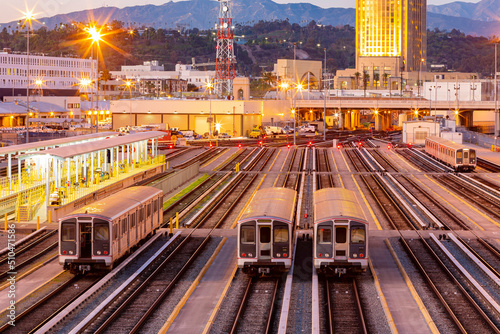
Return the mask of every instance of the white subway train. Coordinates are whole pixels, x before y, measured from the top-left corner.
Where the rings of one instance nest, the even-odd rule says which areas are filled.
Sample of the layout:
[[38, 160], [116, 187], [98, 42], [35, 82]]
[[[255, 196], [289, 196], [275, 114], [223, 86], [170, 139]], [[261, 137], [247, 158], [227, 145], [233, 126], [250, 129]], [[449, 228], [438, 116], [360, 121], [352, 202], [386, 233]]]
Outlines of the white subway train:
[[162, 224], [163, 214], [163, 191], [153, 187], [141, 186], [128, 188], [108, 197], [76, 210], [59, 220], [59, 263], [74, 273], [96, 270], [110, 270], [116, 261], [147, 236], [152, 234]]
[[456, 171], [461, 172], [473, 171], [477, 166], [476, 150], [439, 137], [434, 136], [430, 136], [425, 139], [425, 152], [445, 164], [451, 167]]
[[238, 267], [247, 273], [268, 273], [287, 271], [291, 265], [295, 238], [294, 233], [295, 229], [294, 221], [296, 198], [296, 191], [292, 189], [273, 187], [263, 189], [256, 192], [250, 203], [243, 213], [238, 222], [238, 246], [237, 255]]
[[369, 225], [353, 191], [340, 188], [325, 188], [314, 192], [314, 235], [313, 258], [315, 268], [319, 273], [328, 274], [341, 274], [361, 272], [366, 270], [368, 263], [368, 235]]

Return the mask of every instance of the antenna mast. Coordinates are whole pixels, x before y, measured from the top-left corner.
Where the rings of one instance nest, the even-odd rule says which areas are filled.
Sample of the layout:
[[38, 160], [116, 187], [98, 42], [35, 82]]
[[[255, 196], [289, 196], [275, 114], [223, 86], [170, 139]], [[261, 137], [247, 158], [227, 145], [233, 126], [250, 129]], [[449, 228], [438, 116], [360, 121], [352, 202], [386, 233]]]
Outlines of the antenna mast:
[[233, 95], [232, 94], [233, 79], [235, 78], [235, 60], [233, 42], [233, 24], [229, 4], [229, 0], [218, 0], [220, 3], [220, 8], [218, 22], [216, 25], [218, 32], [216, 52], [215, 87], [215, 93], [220, 97]]

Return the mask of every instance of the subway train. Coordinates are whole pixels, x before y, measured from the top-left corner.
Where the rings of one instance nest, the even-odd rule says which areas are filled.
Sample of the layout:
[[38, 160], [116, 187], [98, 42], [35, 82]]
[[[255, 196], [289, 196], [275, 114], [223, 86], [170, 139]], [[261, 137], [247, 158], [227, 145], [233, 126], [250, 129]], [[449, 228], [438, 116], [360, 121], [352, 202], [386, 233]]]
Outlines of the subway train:
[[368, 235], [369, 225], [353, 191], [340, 188], [325, 188], [314, 192], [314, 238], [313, 255], [314, 265], [319, 274], [343, 274], [364, 272], [368, 264]]
[[456, 171], [461, 172], [473, 171], [477, 166], [476, 150], [439, 137], [433, 136], [425, 138], [425, 152], [445, 164], [451, 167]]
[[126, 188], [108, 197], [76, 210], [59, 220], [59, 262], [65, 269], [69, 269], [73, 273], [81, 273], [89, 271], [106, 270], [112, 269], [115, 262], [148, 235], [152, 235], [162, 222], [163, 214], [163, 192], [157, 188], [144, 186]]
[[297, 191], [291, 189], [276, 187], [271, 187], [257, 191], [248, 206], [244, 211], [237, 224], [237, 234], [238, 242], [237, 251], [238, 267], [248, 274], [268, 274], [286, 271], [291, 267], [293, 250], [295, 240], [294, 235], [295, 226], [294, 221]]

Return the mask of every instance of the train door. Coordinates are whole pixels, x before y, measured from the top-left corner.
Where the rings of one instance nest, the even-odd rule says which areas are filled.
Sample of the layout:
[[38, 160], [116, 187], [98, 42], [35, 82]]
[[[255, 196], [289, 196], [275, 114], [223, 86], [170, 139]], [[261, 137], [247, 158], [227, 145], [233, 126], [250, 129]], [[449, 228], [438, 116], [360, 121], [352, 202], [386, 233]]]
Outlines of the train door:
[[259, 220], [258, 223], [259, 238], [258, 247], [258, 258], [261, 260], [271, 260], [271, 221], [265, 221]]
[[464, 148], [463, 155], [463, 163], [464, 165], [468, 165], [470, 164], [469, 157], [469, 150], [465, 149]]
[[80, 257], [83, 258], [91, 258], [92, 252], [92, 223], [86, 223], [81, 222], [79, 223], [80, 229]]
[[342, 261], [343, 260], [347, 260], [348, 252], [348, 221], [341, 221], [335, 220], [335, 231], [334, 238], [335, 242], [334, 247], [334, 259]]

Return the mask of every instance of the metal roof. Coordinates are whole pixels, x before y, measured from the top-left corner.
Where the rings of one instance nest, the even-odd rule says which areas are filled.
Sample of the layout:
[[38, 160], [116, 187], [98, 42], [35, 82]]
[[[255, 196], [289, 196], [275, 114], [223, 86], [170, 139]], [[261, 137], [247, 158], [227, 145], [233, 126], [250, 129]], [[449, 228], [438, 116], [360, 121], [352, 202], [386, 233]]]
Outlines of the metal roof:
[[139, 133], [113, 137], [108, 139], [89, 142], [67, 146], [60, 147], [43, 151], [31, 152], [20, 156], [20, 158], [25, 158], [34, 155], [48, 155], [64, 159], [72, 157], [102, 150], [132, 143], [165, 136], [165, 132], [157, 131], [149, 131], [145, 132], [139, 132]]
[[5, 155], [11, 153], [25, 152], [52, 146], [70, 145], [74, 145], [81, 141], [100, 138], [103, 137], [116, 136], [119, 134], [116, 132], [99, 132], [101, 133], [96, 133], [84, 135], [62, 138], [48, 140], [28, 143], [10, 146], [2, 147], [0, 149], [0, 155]]
[[366, 218], [354, 192], [352, 191], [341, 188], [325, 188], [314, 192], [314, 221], [316, 222], [329, 219], [342, 218], [347, 218], [345, 219], [354, 218], [360, 221], [366, 221]]
[[118, 217], [132, 208], [143, 203], [155, 195], [162, 194], [162, 190], [148, 186], [140, 186], [138, 187], [131, 187], [120, 191], [110, 196], [80, 208], [74, 211], [65, 217], [61, 218], [62, 221], [69, 216], [80, 215], [96, 216], [96, 215], [111, 219]]
[[468, 149], [468, 147], [464, 146], [452, 141], [445, 139], [441, 137], [433, 136], [427, 136], [426, 139], [434, 142], [440, 145], [444, 145], [450, 148], [455, 149]]
[[277, 218], [291, 222], [293, 221], [296, 197], [296, 191], [291, 189], [274, 187], [258, 190], [255, 194], [249, 205], [245, 210], [240, 218], [240, 221], [251, 219], [266, 218], [271, 218], [269, 219]]

